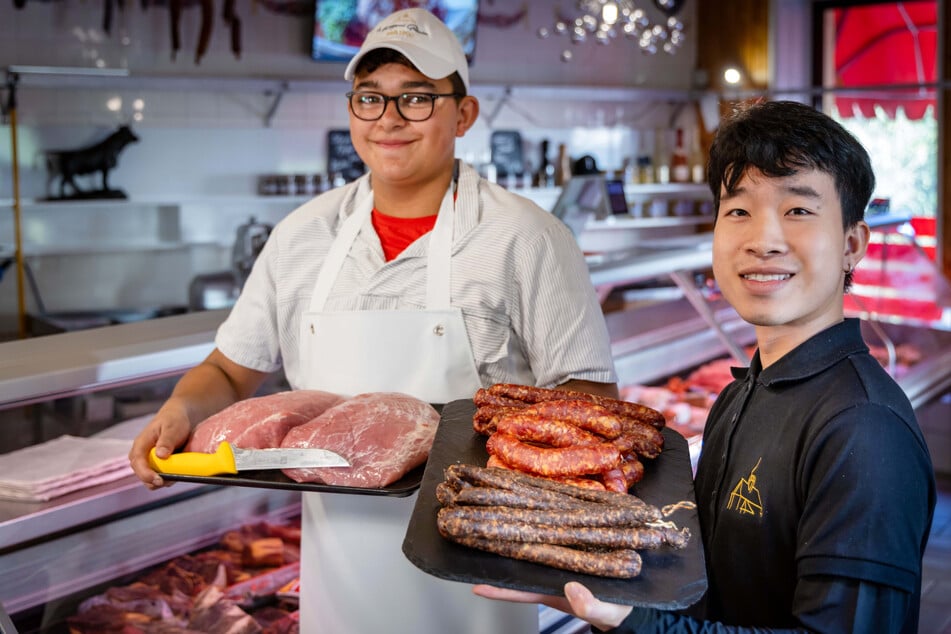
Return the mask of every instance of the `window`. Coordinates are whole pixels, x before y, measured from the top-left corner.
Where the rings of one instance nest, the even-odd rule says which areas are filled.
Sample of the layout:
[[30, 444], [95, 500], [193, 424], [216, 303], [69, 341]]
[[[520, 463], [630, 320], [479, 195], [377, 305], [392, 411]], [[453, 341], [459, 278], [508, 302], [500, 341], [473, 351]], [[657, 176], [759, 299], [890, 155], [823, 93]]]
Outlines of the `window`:
[[820, 53], [813, 70], [824, 88], [831, 89], [823, 94], [821, 107], [855, 134], [869, 150], [877, 178], [876, 197], [888, 199], [892, 211], [918, 217], [934, 218], [937, 206], [937, 123], [936, 119], [937, 37], [938, 2], [934, 0], [918, 0], [906, 2], [819, 2], [814, 16]]

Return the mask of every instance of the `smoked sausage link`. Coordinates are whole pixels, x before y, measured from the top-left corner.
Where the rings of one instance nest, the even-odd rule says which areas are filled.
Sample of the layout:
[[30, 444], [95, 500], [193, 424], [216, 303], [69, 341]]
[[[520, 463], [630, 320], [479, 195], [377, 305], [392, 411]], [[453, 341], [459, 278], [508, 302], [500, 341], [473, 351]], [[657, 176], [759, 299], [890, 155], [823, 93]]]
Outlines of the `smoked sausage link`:
[[635, 455], [628, 454], [623, 456], [620, 468], [624, 476], [628, 489], [640, 481], [644, 475], [644, 466]]
[[621, 436], [634, 452], [639, 455], [652, 459], [657, 457], [662, 452], [664, 445], [664, 438], [659, 429], [643, 423], [634, 423], [632, 424], [625, 424], [625, 429]]
[[537, 403], [528, 407], [524, 410], [524, 414], [536, 414], [545, 418], [555, 419], [569, 423], [608, 439], [614, 439], [621, 435], [623, 428], [621, 420], [606, 409], [589, 401], [574, 399], [576, 400], [554, 400]]
[[545, 388], [507, 383], [499, 383], [488, 388], [487, 393], [527, 403], [536, 403], [553, 400], [581, 400], [595, 403], [621, 418], [629, 418], [647, 423], [657, 428], [661, 428], [666, 424], [666, 420], [661, 412], [641, 404], [570, 390]]
[[513, 435], [497, 432], [488, 438], [486, 446], [488, 452], [499, 457], [504, 463], [522, 471], [547, 476], [574, 476], [604, 472], [618, 466], [621, 460], [621, 454], [613, 444], [604, 442], [598, 444], [555, 448], [536, 447], [523, 442]]
[[477, 407], [481, 407], [489, 405], [494, 406], [517, 407], [523, 407], [528, 404], [518, 399], [493, 393], [485, 388], [479, 388], [473, 396], [473, 401]]
[[542, 414], [525, 412], [519, 410], [515, 413], [508, 413], [498, 417], [495, 424], [496, 432], [508, 434], [514, 436], [520, 440], [549, 445], [553, 447], [568, 447], [582, 445], [595, 445], [603, 443], [603, 439], [569, 422], [547, 418]]
[[473, 417], [473, 428], [477, 433], [488, 436], [495, 432], [496, 428], [496, 419], [502, 415], [515, 412], [522, 411], [520, 407], [514, 407], [494, 405], [486, 405], [478, 408]]

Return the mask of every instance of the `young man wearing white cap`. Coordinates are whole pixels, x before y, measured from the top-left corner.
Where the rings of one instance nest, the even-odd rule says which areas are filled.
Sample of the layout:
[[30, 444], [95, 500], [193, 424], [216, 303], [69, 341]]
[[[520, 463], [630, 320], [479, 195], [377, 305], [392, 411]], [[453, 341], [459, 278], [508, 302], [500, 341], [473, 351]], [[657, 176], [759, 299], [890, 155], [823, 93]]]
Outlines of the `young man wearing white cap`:
[[[147, 452], [154, 446], [160, 458], [184, 443], [195, 424], [237, 400], [251, 397], [269, 374], [283, 368], [291, 387], [349, 394], [377, 391], [401, 391], [435, 404], [470, 398], [479, 387], [501, 382], [572, 388], [616, 397], [616, 379], [605, 323], [583, 258], [570, 231], [547, 211], [481, 178], [472, 167], [454, 159], [455, 138], [463, 136], [477, 120], [479, 103], [469, 92], [467, 61], [458, 40], [442, 22], [426, 11], [414, 9], [394, 13], [375, 27], [344, 73], [353, 84], [348, 96], [351, 139], [370, 174], [307, 202], [275, 227], [228, 319], [219, 330], [212, 355], [184, 376], [167, 402], [134, 443], [130, 458], [134, 471], [150, 488], [165, 484], [147, 465]], [[415, 498], [304, 493], [300, 631], [338, 634], [379, 632], [524, 634], [538, 630], [537, 607], [492, 602], [473, 595], [468, 585], [442, 580], [419, 571], [402, 555], [401, 546]]]

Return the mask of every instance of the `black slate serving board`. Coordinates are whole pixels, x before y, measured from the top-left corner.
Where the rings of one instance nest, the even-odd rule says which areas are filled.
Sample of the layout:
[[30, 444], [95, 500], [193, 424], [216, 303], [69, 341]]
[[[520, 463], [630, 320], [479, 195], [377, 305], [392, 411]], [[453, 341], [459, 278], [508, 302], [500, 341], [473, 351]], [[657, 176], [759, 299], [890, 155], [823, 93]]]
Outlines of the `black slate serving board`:
[[[707, 585], [698, 518], [695, 509], [678, 509], [666, 519], [690, 530], [692, 536], [686, 548], [677, 550], [666, 547], [653, 551], [641, 551], [643, 566], [641, 574], [635, 579], [615, 579], [568, 572], [537, 564], [517, 560], [461, 546], [444, 539], [437, 531], [436, 516], [440, 505], [435, 496], [435, 486], [444, 480], [444, 468], [454, 463], [484, 465], [488, 457], [485, 447], [485, 438], [472, 430], [472, 416], [477, 408], [470, 399], [450, 403], [445, 406], [402, 547], [406, 557], [424, 572], [444, 579], [468, 583], [486, 583], [501, 587], [553, 595], [562, 595], [564, 583], [573, 580], [583, 583], [601, 600], [621, 604], [664, 609], [680, 609], [695, 603], [705, 592]], [[647, 502], [661, 507], [684, 500], [695, 501], [687, 440], [672, 430], [664, 429], [665, 449], [657, 459], [645, 461], [645, 477], [631, 492]]]

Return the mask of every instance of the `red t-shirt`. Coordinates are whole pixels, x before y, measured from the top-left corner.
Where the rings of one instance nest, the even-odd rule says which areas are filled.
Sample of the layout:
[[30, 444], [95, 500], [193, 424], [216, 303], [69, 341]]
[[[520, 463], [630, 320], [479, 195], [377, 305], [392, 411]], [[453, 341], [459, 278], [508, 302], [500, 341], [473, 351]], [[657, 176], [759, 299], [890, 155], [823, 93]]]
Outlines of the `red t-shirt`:
[[413, 218], [402, 218], [382, 214], [375, 207], [372, 211], [372, 224], [380, 239], [386, 262], [390, 261], [397, 257], [403, 250], [418, 238], [431, 231], [435, 224], [438, 214]]

